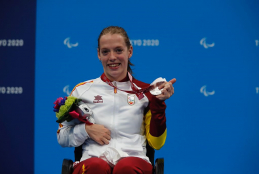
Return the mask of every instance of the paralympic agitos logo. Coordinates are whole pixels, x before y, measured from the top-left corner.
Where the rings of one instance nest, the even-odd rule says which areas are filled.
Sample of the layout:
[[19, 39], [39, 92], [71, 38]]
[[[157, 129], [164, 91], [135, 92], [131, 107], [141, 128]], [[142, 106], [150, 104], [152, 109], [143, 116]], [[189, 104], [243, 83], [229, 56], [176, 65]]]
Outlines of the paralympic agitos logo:
[[202, 45], [205, 49], [206, 47], [206, 49], [210, 47], [214, 47], [215, 45], [215, 43], [214, 42], [210, 44], [206, 43], [206, 37], [202, 38], [200, 41], [200, 45]]
[[201, 93], [205, 95], [204, 96], [208, 97], [210, 95], [214, 95], [215, 93], [215, 91], [214, 90], [210, 92], [209, 93], [206, 89], [206, 85], [205, 85], [201, 87], [200, 90]]
[[64, 46], [65, 44], [68, 48], [77, 47], [78, 46], [78, 42], [74, 43], [71, 43], [70, 41], [70, 37], [66, 38], [64, 41]]

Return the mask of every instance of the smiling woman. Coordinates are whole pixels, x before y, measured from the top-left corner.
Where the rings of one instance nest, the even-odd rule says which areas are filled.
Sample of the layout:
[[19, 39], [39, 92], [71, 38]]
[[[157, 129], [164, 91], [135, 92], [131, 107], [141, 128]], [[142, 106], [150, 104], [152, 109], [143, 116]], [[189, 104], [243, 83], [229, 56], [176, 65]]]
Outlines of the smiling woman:
[[[132, 46], [129, 38], [126, 32], [123, 28], [115, 26], [111, 26], [109, 27], [108, 27], [102, 30], [102, 31], [99, 36], [98, 41], [98, 52], [100, 49], [100, 40], [103, 35], [108, 34], [117, 34], [124, 38], [124, 43], [125, 43], [128, 49], [132, 48]], [[131, 60], [128, 60], [128, 64], [127, 71], [131, 73], [132, 75], [132, 71], [131, 66], [135, 66], [129, 61]], [[132, 50], [133, 52], [133, 49]]]
[[83, 173], [85, 172], [89, 174], [96, 173], [127, 173], [133, 174], [138, 173], [151, 174], [153, 169], [149, 159], [146, 155], [146, 143], [148, 142], [151, 147], [155, 149], [159, 149], [164, 145], [167, 132], [166, 125], [165, 110], [166, 106], [164, 101], [172, 96], [174, 92], [173, 84], [176, 80], [174, 79], [159, 86], [161, 93], [157, 95], [153, 95], [146, 89], [150, 85], [134, 79], [131, 74], [132, 73], [130, 59], [133, 53], [133, 48], [127, 35], [124, 29], [120, 27], [111, 26], [104, 29], [101, 33], [98, 39], [98, 44], [97, 55], [102, 64], [104, 72], [101, 77], [81, 83], [75, 87], [71, 94], [73, 96], [80, 99], [84, 102], [92, 109], [93, 113], [92, 117], [95, 121], [95, 124], [89, 125], [75, 119], [69, 122], [65, 121], [61, 123], [57, 134], [59, 145], [66, 147], [76, 147], [82, 145], [82, 157], [77, 165], [74, 166], [74, 174]]
[[119, 81], [126, 77], [126, 75], [128, 71], [127, 67], [129, 66], [129, 59], [132, 55], [133, 51], [133, 47], [131, 45], [127, 46], [123, 36], [120, 34], [114, 34], [108, 33], [106, 34], [101, 36], [99, 40], [98, 55], [98, 57], [102, 63], [105, 75], [111, 80], [114, 81]]

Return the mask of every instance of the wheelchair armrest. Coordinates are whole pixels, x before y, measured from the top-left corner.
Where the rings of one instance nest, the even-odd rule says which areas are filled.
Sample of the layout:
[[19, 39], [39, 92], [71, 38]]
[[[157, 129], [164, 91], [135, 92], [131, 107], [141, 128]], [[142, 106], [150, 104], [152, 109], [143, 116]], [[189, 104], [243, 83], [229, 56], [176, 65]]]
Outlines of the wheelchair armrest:
[[62, 174], [72, 174], [73, 172], [73, 161], [69, 159], [64, 159], [62, 165]]
[[155, 174], [164, 174], [164, 158], [157, 158], [155, 162]]

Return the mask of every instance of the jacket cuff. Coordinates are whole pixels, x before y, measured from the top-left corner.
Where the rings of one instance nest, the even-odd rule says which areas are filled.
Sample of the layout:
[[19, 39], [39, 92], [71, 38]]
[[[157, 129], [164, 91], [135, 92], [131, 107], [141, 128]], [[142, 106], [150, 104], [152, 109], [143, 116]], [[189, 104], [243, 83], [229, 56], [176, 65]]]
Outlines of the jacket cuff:
[[85, 123], [83, 123], [76, 125], [74, 128], [74, 133], [75, 139], [79, 140], [83, 140], [81, 139], [86, 140], [88, 137], [89, 139], [89, 136], [85, 129]]

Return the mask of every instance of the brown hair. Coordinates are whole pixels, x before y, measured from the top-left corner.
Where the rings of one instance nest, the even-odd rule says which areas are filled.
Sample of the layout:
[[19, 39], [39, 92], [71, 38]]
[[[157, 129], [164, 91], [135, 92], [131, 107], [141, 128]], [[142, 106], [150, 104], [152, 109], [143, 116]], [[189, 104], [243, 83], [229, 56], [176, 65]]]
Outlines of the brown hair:
[[[119, 34], [124, 37], [125, 43], [128, 49], [129, 49], [131, 45], [130, 40], [126, 32], [122, 27], [114, 26], [110, 26], [108, 27], [103, 29], [98, 38], [98, 48], [100, 52], [100, 40], [101, 36], [102, 36], [109, 33], [112, 34]], [[133, 73], [131, 67], [132, 66], [133, 66], [135, 65], [131, 63], [130, 60], [128, 60], [128, 64], [127, 71], [131, 73], [131, 74]]]

